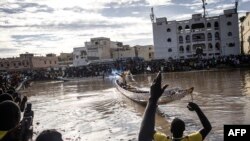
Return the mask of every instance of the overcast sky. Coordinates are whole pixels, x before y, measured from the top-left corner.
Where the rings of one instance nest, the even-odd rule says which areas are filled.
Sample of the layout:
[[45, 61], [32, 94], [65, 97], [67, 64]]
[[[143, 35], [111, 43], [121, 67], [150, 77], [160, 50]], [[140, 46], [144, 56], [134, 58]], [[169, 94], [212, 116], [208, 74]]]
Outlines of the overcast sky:
[[[109, 37], [113, 41], [120, 41], [131, 46], [136, 45], [140, 45], [153, 44], [151, 22], [149, 16], [151, 7], [154, 7], [155, 15], [157, 17], [166, 17], [170, 20], [178, 20], [191, 18], [191, 14], [202, 12], [202, 4], [201, 0], [0, 0], [0, 58], [17, 56], [21, 53], [29, 52], [41, 55], [48, 53], [54, 53], [58, 54], [62, 52], [72, 52], [74, 47], [79, 47], [84, 46], [84, 42], [89, 40], [94, 37]], [[207, 11], [209, 16], [217, 15], [222, 13], [224, 8], [225, 9], [234, 7], [234, 0], [207, 0]], [[250, 10], [250, 0], [239, 0], [239, 13], [243, 13]]]

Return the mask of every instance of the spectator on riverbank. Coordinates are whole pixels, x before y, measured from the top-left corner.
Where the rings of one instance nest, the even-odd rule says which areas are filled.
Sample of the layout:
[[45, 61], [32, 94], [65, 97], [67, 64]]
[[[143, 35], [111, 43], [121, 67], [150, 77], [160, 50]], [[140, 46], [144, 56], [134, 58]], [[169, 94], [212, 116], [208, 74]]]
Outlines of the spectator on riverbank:
[[10, 95], [6, 93], [2, 94], [0, 96], [0, 103], [6, 101], [6, 100], [13, 101], [14, 101], [13, 97]]
[[158, 99], [159, 99], [167, 86], [168, 85], [166, 85], [162, 87], [161, 84], [161, 73], [159, 72], [150, 89], [150, 95], [151, 95], [147, 104], [143, 118], [139, 134], [139, 141], [153, 141], [151, 140], [158, 141], [201, 141], [205, 139], [205, 138], [211, 130], [212, 128], [210, 123], [207, 118], [197, 104], [190, 102], [187, 107], [191, 111], [195, 111], [197, 114], [203, 126], [203, 128], [202, 129], [187, 136], [183, 136], [183, 133], [185, 129], [185, 122], [180, 119], [176, 118], [172, 121], [170, 131], [172, 134], [171, 136], [167, 136], [164, 134], [157, 131], [155, 131], [155, 114], [156, 112]]
[[40, 133], [36, 139], [36, 141], [63, 141], [62, 136], [63, 135], [59, 132], [53, 129], [49, 129], [51, 130], [45, 130]]
[[0, 141], [13, 141], [17, 138], [18, 138], [15, 133], [13, 136], [13, 134], [18, 127], [20, 121], [21, 115], [21, 113], [18, 105], [11, 101], [7, 101], [9, 100], [0, 103], [0, 115], [1, 113], [0, 120]]

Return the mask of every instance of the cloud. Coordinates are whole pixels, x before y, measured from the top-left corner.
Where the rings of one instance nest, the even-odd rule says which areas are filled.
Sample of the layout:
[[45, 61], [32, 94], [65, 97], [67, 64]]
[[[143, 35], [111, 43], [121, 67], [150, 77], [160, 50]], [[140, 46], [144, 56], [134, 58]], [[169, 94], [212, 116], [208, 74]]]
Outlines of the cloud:
[[55, 10], [54, 9], [46, 5], [41, 5], [36, 3], [26, 2], [6, 2], [8, 3], [6, 3], [1, 4], [0, 2], [1, 6], [0, 11], [1, 12], [8, 14], [15, 14], [19, 13], [17, 14], [23, 13], [27, 11], [34, 13], [42, 12], [46, 12], [51, 13]]
[[245, 2], [250, 2], [250, 0], [242, 0], [243, 4]]
[[[166, 17], [171, 20], [179, 20], [190, 19], [192, 14], [197, 12], [202, 13], [202, 4], [201, 0], [125, 0], [70, 0], [0, 0], [0, 28], [1, 32], [0, 37], [0, 46], [2, 50], [6, 50], [10, 49], [12, 53], [4, 53], [5, 56], [17, 56], [18, 53], [31, 52], [42, 54], [49, 53], [72, 52], [73, 47], [84, 46], [84, 42], [90, 40], [90, 38], [103, 36], [111, 38], [114, 41], [121, 41], [132, 45], [141, 44], [152, 44], [152, 27], [149, 16], [151, 7], [154, 6], [155, 16], [158, 17]], [[207, 0], [208, 3], [207, 8], [209, 15], [223, 13], [222, 9], [229, 7], [233, 0], [229, 1], [223, 0]], [[240, 11], [246, 11], [250, 8], [242, 4], [238, 7]], [[248, 0], [243, 0], [244, 2], [248, 2]]]
[[216, 9], [223, 9], [234, 8], [235, 5], [233, 3], [231, 4], [224, 4], [216, 6]]
[[150, 6], [154, 6], [165, 5], [169, 5], [173, 4], [172, 1], [173, 0], [146, 0], [146, 1]]

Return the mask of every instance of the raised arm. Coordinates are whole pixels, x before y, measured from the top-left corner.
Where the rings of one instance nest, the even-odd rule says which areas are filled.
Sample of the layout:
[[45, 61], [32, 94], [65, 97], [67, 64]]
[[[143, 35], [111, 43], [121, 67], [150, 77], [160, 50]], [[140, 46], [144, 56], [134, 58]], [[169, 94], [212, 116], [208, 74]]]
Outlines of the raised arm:
[[188, 106], [187, 106], [190, 111], [195, 111], [197, 114], [203, 126], [203, 128], [199, 131], [202, 136], [203, 141], [205, 138], [211, 130], [212, 128], [212, 127], [209, 121], [205, 115], [197, 104], [192, 102], [189, 102]]
[[157, 102], [158, 100], [161, 96], [165, 89], [168, 85], [166, 85], [163, 87], [161, 87], [161, 72], [159, 72], [157, 76], [154, 80], [151, 86], [150, 91], [150, 96], [149, 100], [147, 104], [147, 106], [144, 113], [139, 134], [138, 140], [141, 141], [152, 141], [154, 132], [155, 124], [155, 115], [157, 107]]

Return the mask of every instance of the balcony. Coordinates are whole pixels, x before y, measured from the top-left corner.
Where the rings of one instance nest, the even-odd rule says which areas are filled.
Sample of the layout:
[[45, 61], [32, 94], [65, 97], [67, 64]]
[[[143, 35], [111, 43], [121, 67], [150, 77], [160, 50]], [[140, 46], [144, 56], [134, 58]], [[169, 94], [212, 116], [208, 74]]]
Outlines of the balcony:
[[219, 30], [219, 27], [214, 27], [215, 30]]
[[219, 37], [215, 37], [215, 40], [220, 40], [220, 38]]
[[191, 41], [196, 42], [201, 42], [205, 41], [204, 37], [203, 39], [194, 39]]
[[179, 41], [179, 44], [183, 44], [183, 41]]

